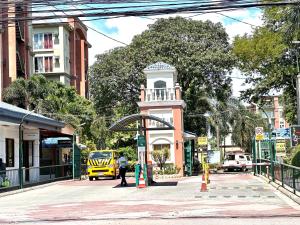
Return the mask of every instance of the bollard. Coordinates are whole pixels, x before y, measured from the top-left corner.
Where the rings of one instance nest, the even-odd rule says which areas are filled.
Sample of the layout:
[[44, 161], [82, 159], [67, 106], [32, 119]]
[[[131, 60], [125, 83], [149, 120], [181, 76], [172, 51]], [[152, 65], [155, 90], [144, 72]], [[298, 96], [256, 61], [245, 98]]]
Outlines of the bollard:
[[269, 166], [266, 166], [267, 176], [268, 180], [269, 178]]
[[155, 175], [155, 179], [158, 180], [158, 170], [156, 168]]
[[206, 192], [207, 190], [207, 185], [205, 180], [205, 176], [203, 172], [202, 178], [201, 189], [200, 191], [202, 192]]

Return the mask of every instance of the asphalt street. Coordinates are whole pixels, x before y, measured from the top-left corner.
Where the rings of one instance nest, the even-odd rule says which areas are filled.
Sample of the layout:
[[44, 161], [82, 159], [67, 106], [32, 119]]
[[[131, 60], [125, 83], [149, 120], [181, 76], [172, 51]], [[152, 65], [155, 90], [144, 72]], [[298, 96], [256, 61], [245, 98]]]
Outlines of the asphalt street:
[[211, 175], [209, 187], [207, 192], [200, 192], [201, 184], [201, 177], [192, 177], [161, 179], [153, 186], [143, 189], [136, 189], [133, 178], [128, 178], [129, 187], [119, 187], [120, 180], [109, 180], [105, 179], [94, 181], [67, 181], [59, 182], [32, 190], [7, 196], [0, 196], [0, 224], [75, 224], [184, 224], [194, 224], [199, 222], [209, 224], [217, 224], [219, 220], [224, 224], [258, 224], [296, 224], [300, 222], [300, 206], [285, 196], [261, 179], [250, 174], [216, 174]]

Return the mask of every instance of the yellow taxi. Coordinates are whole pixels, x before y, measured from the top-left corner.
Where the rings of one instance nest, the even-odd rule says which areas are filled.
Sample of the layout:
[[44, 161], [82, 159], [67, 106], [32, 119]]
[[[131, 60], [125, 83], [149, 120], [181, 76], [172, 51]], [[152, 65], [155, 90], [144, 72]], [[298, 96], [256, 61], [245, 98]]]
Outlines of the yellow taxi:
[[118, 161], [117, 163], [118, 157], [117, 152], [114, 150], [97, 150], [95, 151], [91, 151], [88, 158], [87, 163], [87, 173], [90, 181], [92, 181], [95, 177], [95, 179], [99, 179], [99, 177], [112, 177], [114, 180], [119, 173]]

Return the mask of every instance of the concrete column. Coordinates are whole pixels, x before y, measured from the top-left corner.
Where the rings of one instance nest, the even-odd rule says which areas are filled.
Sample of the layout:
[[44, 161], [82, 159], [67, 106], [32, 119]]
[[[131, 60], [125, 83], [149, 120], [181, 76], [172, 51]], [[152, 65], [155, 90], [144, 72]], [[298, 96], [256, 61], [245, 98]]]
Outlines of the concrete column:
[[183, 131], [182, 108], [178, 107], [173, 109], [174, 123], [174, 129], [175, 127], [174, 134], [174, 146], [175, 160], [175, 164], [179, 169], [180, 167], [180, 174], [183, 175], [184, 173], [184, 169], [183, 165], [184, 161], [184, 146]]
[[2, 28], [0, 24], [0, 101], [2, 101], [2, 97], [3, 85], [3, 59], [2, 44]]
[[85, 97], [85, 85], [86, 81], [85, 76], [85, 40], [80, 40], [80, 57], [81, 69], [80, 73], [81, 77], [80, 84], [80, 95], [84, 97]]
[[181, 96], [181, 86], [180, 88], [179, 83], [176, 83], [175, 88], [175, 99], [177, 100], [181, 100], [182, 99]]
[[[13, 22], [9, 22], [8, 25], [8, 60], [9, 76], [12, 82], [17, 79], [16, 62], [16, 30], [15, 23]], [[15, 8], [14, 6], [10, 6], [8, 10], [8, 17], [12, 19], [15, 17]]]
[[142, 83], [140, 90], [141, 90], [140, 97], [141, 102], [145, 101], [145, 87]]

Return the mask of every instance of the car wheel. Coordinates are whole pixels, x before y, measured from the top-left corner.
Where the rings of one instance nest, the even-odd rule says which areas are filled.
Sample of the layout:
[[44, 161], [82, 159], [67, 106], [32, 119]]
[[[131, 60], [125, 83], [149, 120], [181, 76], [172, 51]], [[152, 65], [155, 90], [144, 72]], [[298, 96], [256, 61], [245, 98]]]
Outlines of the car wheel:
[[89, 177], [89, 180], [92, 181], [93, 181], [93, 177]]

